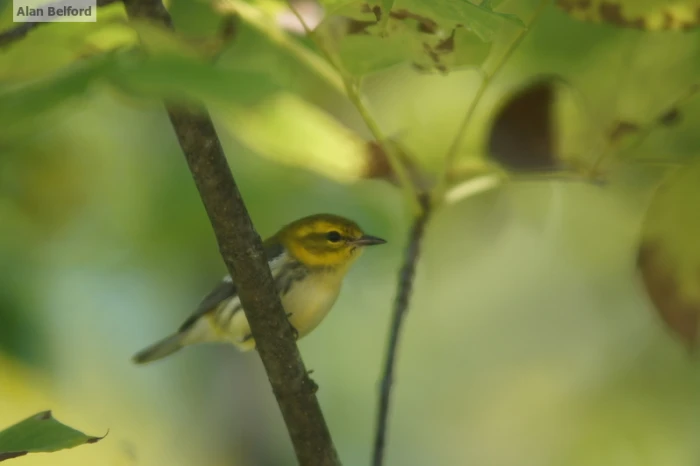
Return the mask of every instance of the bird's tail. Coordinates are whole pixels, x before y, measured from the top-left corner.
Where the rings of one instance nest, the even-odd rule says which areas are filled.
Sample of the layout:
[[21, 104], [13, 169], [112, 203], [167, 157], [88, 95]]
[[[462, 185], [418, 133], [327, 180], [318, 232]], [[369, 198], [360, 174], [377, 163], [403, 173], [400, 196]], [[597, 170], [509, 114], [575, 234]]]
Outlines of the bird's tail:
[[209, 319], [203, 318], [196, 318], [191, 323], [187, 323], [182, 326], [179, 331], [151, 345], [137, 353], [132, 357], [132, 361], [137, 364], [143, 364], [164, 358], [174, 353], [182, 348], [193, 344], [212, 341], [217, 341], [218, 335], [211, 325]]
[[133, 356], [132, 361], [137, 364], [143, 364], [158, 360], [170, 355], [185, 346], [185, 340], [186, 333], [182, 332], [178, 332], [167, 337], [151, 345], [137, 353]]

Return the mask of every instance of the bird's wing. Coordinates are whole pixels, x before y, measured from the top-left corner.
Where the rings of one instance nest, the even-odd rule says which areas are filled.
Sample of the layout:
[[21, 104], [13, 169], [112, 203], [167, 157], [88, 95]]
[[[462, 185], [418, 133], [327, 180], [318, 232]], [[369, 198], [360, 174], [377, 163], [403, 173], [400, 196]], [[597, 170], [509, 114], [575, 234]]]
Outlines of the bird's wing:
[[[215, 309], [221, 302], [237, 295], [237, 289], [230, 276], [226, 275], [212, 291], [204, 297], [195, 310], [181, 326], [178, 331], [182, 332], [188, 329], [202, 316]], [[278, 243], [270, 243], [266, 242], [264, 247], [268, 263], [273, 271], [273, 276], [275, 270], [279, 268], [284, 259], [284, 247]]]

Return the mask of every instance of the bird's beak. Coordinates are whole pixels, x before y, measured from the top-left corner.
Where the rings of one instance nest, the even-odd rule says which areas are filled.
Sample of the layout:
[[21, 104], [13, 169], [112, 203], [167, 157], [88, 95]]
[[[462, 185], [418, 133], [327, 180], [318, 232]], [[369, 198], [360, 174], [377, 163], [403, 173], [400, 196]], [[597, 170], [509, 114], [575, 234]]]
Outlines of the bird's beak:
[[358, 246], [367, 246], [378, 245], [386, 243], [386, 240], [374, 236], [368, 235], [364, 235], [357, 240], [353, 240], [351, 244]]

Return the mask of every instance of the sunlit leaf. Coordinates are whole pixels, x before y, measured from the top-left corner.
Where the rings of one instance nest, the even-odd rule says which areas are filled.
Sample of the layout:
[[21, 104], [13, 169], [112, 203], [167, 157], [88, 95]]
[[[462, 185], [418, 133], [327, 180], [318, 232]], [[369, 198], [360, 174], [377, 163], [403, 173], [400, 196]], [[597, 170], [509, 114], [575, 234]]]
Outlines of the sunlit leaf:
[[700, 162], [674, 170], [663, 180], [654, 193], [644, 219], [641, 241], [638, 254], [638, 266], [647, 292], [656, 309], [667, 326], [689, 347], [693, 348], [697, 343], [700, 320], [700, 239], [700, 216], [697, 209], [700, 204]]
[[240, 141], [263, 156], [269, 157], [282, 163], [305, 168], [340, 182], [351, 182], [367, 176], [369, 168], [369, 151], [365, 142], [353, 132], [344, 127], [328, 114], [291, 94], [283, 93], [268, 99], [251, 109], [224, 112], [221, 116], [227, 126]]
[[0, 461], [23, 456], [29, 453], [44, 452], [53, 452], [86, 444], [95, 443], [103, 438], [86, 435], [57, 421], [52, 415], [50, 411], [46, 411], [34, 415], [0, 432]]
[[411, 63], [419, 70], [446, 73], [453, 69], [481, 65], [489, 53], [492, 40], [504, 21], [513, 21], [511, 16], [494, 12], [488, 4], [478, 6], [467, 1], [428, 0], [395, 0], [387, 10], [387, 3], [379, 0], [336, 3], [329, 2], [329, 17], [316, 31], [328, 42], [335, 42], [334, 46], [344, 67], [351, 73], [358, 76], [375, 72], [399, 63]]
[[326, 60], [309, 49], [285, 32], [279, 24], [275, 16], [267, 14], [253, 6], [241, 0], [212, 0], [215, 8], [220, 14], [236, 15], [247, 25], [255, 29], [261, 33], [273, 44], [316, 75], [338, 92], [344, 93], [344, 88], [341, 77]]
[[[124, 25], [126, 21], [123, 5], [119, 1], [111, 5], [99, 8], [99, 21], [93, 22], [63, 24], [59, 23], [43, 25], [34, 29], [20, 40], [0, 49], [0, 81], [13, 81], [30, 80], [48, 76], [64, 67], [69, 66], [78, 59], [108, 51], [116, 47], [136, 43], [136, 35]], [[9, 25], [19, 25], [10, 21]]]
[[[363, 179], [380, 179], [399, 185], [385, 150], [377, 142], [365, 140], [319, 108], [290, 93], [278, 93], [254, 106], [244, 108], [227, 106], [218, 108], [217, 116], [238, 140], [259, 154], [284, 164], [303, 168], [342, 183], [350, 183]], [[388, 141], [399, 156], [416, 186], [422, 189], [428, 189], [432, 181], [416, 165], [397, 141]], [[270, 134], [276, 135], [271, 139]]]
[[573, 17], [587, 21], [608, 23], [616, 26], [656, 31], [663, 30], [685, 30], [697, 27], [700, 23], [700, 1], [695, 0], [556, 0], [557, 5]]

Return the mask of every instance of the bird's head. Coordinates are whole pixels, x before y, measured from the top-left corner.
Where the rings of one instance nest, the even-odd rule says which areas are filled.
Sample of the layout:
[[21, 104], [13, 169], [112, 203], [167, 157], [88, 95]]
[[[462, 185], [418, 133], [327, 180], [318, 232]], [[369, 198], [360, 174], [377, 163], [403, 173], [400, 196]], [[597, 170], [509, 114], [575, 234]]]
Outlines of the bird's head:
[[290, 255], [309, 267], [329, 268], [334, 269], [348, 267], [361, 253], [365, 247], [387, 243], [383, 239], [365, 234], [355, 222], [342, 217], [330, 214], [317, 214], [300, 219], [285, 226], [276, 236], [286, 249]]

